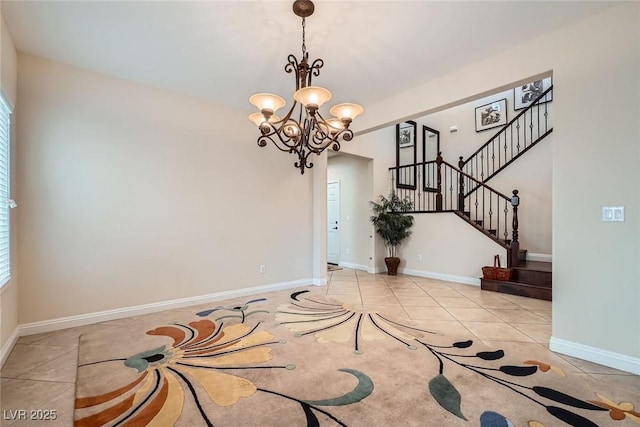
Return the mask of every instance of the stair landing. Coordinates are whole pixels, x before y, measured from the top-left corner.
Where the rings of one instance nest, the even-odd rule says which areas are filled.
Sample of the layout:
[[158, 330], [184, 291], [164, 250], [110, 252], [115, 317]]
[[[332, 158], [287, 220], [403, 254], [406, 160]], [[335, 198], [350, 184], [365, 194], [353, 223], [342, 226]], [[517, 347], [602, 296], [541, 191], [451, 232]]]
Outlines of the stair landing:
[[520, 261], [519, 267], [513, 267], [512, 277], [511, 281], [500, 281], [481, 278], [481, 289], [486, 290], [552, 301], [552, 263], [547, 262], [527, 261]]

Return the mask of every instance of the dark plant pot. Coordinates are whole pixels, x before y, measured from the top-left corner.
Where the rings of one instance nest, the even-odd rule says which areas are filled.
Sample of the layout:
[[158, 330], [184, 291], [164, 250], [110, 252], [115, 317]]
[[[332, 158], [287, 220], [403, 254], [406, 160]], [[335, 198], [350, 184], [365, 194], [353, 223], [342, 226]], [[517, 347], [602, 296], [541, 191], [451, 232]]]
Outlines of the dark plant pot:
[[385, 262], [387, 267], [388, 273], [388, 275], [396, 276], [397, 274], [398, 267], [400, 263], [400, 258], [394, 257], [385, 257]]

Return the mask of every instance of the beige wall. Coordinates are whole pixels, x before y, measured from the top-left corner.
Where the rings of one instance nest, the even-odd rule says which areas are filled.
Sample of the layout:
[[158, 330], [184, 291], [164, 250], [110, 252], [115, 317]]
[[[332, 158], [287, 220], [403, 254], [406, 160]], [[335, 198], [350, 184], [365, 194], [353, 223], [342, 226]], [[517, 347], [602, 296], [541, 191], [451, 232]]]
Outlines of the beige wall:
[[[312, 174], [301, 175], [293, 166], [294, 158], [271, 147], [258, 148], [256, 128], [246, 119], [246, 113], [26, 55], [19, 54], [19, 121], [20, 149], [18, 157], [21, 284], [19, 323], [31, 322], [250, 287], [312, 278]], [[260, 264], [266, 264], [266, 274], [259, 274]]]
[[[367, 108], [367, 113], [356, 124], [361, 133], [357, 139], [366, 139], [369, 131], [382, 128], [387, 124], [437, 111], [472, 97], [510, 88], [521, 82], [553, 72], [554, 84], [553, 190], [553, 248], [554, 266], [553, 337], [570, 343], [620, 354], [636, 360], [640, 357], [640, 311], [637, 306], [640, 296], [640, 194], [637, 184], [640, 180], [640, 143], [640, 6], [637, 2], [629, 2], [440, 78], [411, 89]], [[601, 206], [626, 206], [626, 220], [622, 223], [601, 223]], [[526, 61], [521, 60], [526, 51]]]
[[346, 154], [341, 154], [329, 158], [327, 172], [328, 182], [340, 182], [340, 251], [339, 262], [344, 265], [368, 269], [371, 255], [371, 232], [370, 221], [371, 211], [369, 202], [371, 201], [371, 177], [369, 171], [369, 165], [372, 159], [366, 159]]
[[[9, 345], [9, 339], [14, 332], [18, 324], [18, 289], [17, 244], [16, 234], [17, 227], [16, 210], [12, 210], [11, 215], [11, 248], [12, 278], [0, 291], [0, 349], [6, 350], [5, 345]], [[0, 87], [3, 94], [8, 98], [11, 103], [16, 104], [17, 82], [17, 54], [12, 39], [0, 13]], [[16, 146], [15, 123], [12, 127], [12, 139], [11, 146], [12, 156], [11, 160], [12, 166], [12, 194], [15, 198], [15, 158]], [[13, 119], [15, 120], [15, 113]]]

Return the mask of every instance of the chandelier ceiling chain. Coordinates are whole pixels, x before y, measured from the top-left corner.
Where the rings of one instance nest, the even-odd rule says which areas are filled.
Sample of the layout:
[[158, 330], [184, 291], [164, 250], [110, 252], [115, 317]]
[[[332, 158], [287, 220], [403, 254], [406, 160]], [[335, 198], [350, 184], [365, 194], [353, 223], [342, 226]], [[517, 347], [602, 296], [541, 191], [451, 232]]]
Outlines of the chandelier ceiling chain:
[[308, 160], [311, 154], [319, 155], [330, 146], [335, 152], [340, 150], [340, 140], [351, 141], [354, 133], [348, 128], [353, 119], [364, 111], [360, 104], [344, 103], [333, 106], [328, 112], [334, 117], [325, 120], [319, 109], [322, 105], [330, 100], [332, 95], [327, 89], [312, 85], [312, 78], [318, 76], [324, 64], [323, 59], [316, 59], [309, 65], [308, 54], [306, 47], [306, 18], [314, 13], [314, 3], [310, 0], [297, 0], [292, 3], [294, 13], [302, 19], [302, 57], [300, 61], [291, 53], [288, 57], [288, 62], [285, 66], [286, 73], [295, 73], [296, 81], [296, 88], [293, 105], [283, 118], [278, 117], [275, 112], [286, 105], [286, 101], [280, 96], [268, 93], [259, 93], [250, 97], [249, 102], [256, 106], [260, 112], [251, 114], [248, 118], [259, 127], [261, 134], [257, 142], [260, 147], [265, 147], [270, 140], [281, 151], [297, 154], [299, 160], [293, 164], [303, 175], [306, 168], [310, 168], [314, 165]]
[[303, 57], [304, 57], [306, 53], [305, 34], [306, 22], [306, 18], [303, 17], [302, 20], [302, 53]]

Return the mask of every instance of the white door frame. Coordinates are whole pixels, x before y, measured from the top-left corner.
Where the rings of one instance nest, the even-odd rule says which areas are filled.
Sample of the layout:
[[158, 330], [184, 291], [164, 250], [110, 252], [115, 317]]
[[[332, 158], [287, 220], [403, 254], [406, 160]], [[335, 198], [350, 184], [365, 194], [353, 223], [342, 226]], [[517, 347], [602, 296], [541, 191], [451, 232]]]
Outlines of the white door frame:
[[[341, 185], [340, 181], [327, 182], [327, 263], [339, 264], [340, 258], [340, 247], [341, 243], [340, 234], [341, 230], [340, 217], [340, 195]], [[337, 197], [334, 204], [336, 212], [330, 212], [331, 205], [329, 202], [330, 192], [329, 190], [330, 186], [334, 186], [336, 191]]]

